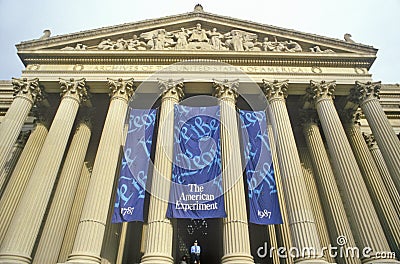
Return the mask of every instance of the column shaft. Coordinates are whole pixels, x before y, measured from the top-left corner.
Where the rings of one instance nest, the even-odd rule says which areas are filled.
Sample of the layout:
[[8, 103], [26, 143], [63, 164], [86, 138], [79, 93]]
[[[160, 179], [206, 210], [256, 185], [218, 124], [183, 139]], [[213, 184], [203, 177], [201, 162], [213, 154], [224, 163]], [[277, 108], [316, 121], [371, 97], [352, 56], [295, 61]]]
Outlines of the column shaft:
[[400, 193], [400, 179], [399, 175], [400, 169], [400, 143], [383, 109], [379, 102], [379, 94], [381, 86], [381, 82], [369, 82], [365, 83], [357, 82], [355, 86], [351, 91], [350, 96], [350, 101], [359, 104], [365, 116], [372, 131], [384, 158], [398, 192]]
[[133, 79], [126, 81], [119, 81], [114, 83], [110, 80], [110, 88], [112, 92], [112, 96], [100, 140], [84, 205], [74, 245], [73, 250], [68, 259], [67, 263], [100, 263], [102, 257], [100, 257], [109, 207], [114, 181], [118, 164], [120, 164], [119, 159], [120, 150], [121, 150], [125, 118], [128, 105], [128, 100], [133, 93]]
[[159, 116], [159, 120], [158, 131], [152, 182], [148, 218], [147, 237], [145, 251], [142, 261], [143, 264], [169, 264], [173, 263], [172, 253], [173, 227], [170, 220], [166, 216], [168, 204], [171, 178], [172, 176], [172, 162], [170, 158], [173, 156], [173, 141], [174, 119], [174, 105], [177, 104], [183, 95], [182, 93], [183, 83], [178, 83], [176, 86], [172, 85], [169, 89], [164, 86], [164, 92], [162, 97], [161, 112]]
[[[317, 175], [316, 180], [318, 187], [325, 214], [332, 243], [334, 246], [338, 246], [336, 240], [340, 237], [346, 237], [347, 242], [343, 247], [346, 251], [347, 248], [356, 246], [350, 226], [335, 179], [330, 163], [317, 123], [305, 123], [304, 130], [304, 134], [314, 168]], [[360, 263], [360, 259], [348, 257], [350, 258], [336, 258], [336, 261], [340, 264], [356, 264]]]
[[13, 220], [4, 239], [3, 243], [0, 249], [0, 263], [9, 263], [11, 260], [14, 263], [30, 263], [31, 260], [30, 255], [34, 245], [52, 190], [63, 156], [79, 105], [78, 99], [67, 96], [63, 98], [55, 116], [54, 120], [44, 143], [42, 150], [39, 155], [38, 159], [20, 203], [14, 215]]
[[90, 126], [86, 123], [81, 121], [74, 135], [67, 154], [61, 174], [59, 178], [56, 190], [54, 195], [52, 201], [35, 255], [33, 263], [36, 264], [51, 264], [56, 263], [58, 258], [65, 232], [68, 222], [68, 218], [70, 214], [79, 180], [79, 176], [81, 175], [82, 167], [91, 135]]
[[2, 171], [7, 161], [7, 159], [12, 148], [17, 139], [23, 125], [33, 105], [36, 101], [40, 101], [42, 97], [40, 88], [38, 86], [38, 79], [34, 79], [28, 80], [26, 78], [22, 79], [13, 79], [13, 84], [16, 95], [11, 105], [3, 119], [3, 120], [0, 124], [0, 172]]
[[379, 219], [381, 223], [387, 239], [392, 250], [394, 250], [399, 257], [400, 251], [399, 245], [400, 239], [400, 220], [392, 203], [383, 181], [370, 152], [365, 142], [358, 124], [350, 123], [345, 126], [347, 135], [359, 166], [376, 211]]
[[384, 160], [383, 156], [372, 135], [368, 136], [365, 136], [366, 139], [369, 147], [370, 152], [373, 158], [381, 176], [392, 202], [399, 217], [400, 217], [400, 194], [397, 190], [393, 182], [392, 178]]
[[[314, 262], [327, 263], [320, 257], [321, 247], [313, 214], [307, 192], [305, 182], [303, 176], [299, 157], [295, 142], [294, 136], [288, 113], [286, 107], [284, 98], [287, 90], [287, 82], [280, 82], [275, 81], [272, 83], [264, 81], [264, 86], [265, 92], [269, 101], [271, 110], [274, 115], [277, 151], [282, 178], [282, 182], [284, 191], [288, 214], [293, 246], [297, 248], [300, 252], [304, 252], [304, 248], [311, 248], [315, 249]], [[309, 263], [308, 256], [298, 256], [297, 261], [300, 263]]]
[[[250, 248], [250, 243], [247, 218], [246, 207], [245, 193], [241, 162], [238, 128], [237, 121], [237, 114], [235, 108], [235, 94], [229, 89], [221, 90], [218, 95], [220, 99], [221, 125], [221, 148], [222, 170], [222, 177], [225, 194], [224, 199], [227, 217], [223, 219], [223, 252], [222, 263], [254, 263]], [[223, 89], [227, 87], [217, 86], [217, 89]]]
[[[322, 247], [327, 247], [331, 244], [325, 219], [320, 199], [315, 180], [315, 176], [312, 170], [312, 167], [310, 159], [309, 154], [306, 148], [300, 148], [299, 152], [301, 160], [303, 163], [302, 167], [303, 173], [311, 205], [316, 224], [318, 234], [320, 241]], [[324, 251], [324, 256], [326, 260], [330, 263], [335, 263], [334, 259], [330, 256], [328, 251]]]
[[337, 174], [338, 185], [342, 186], [343, 190], [342, 194], [344, 202], [348, 205], [347, 209], [347, 214], [351, 217], [352, 221], [350, 222], [357, 245], [362, 248], [368, 247], [372, 248], [372, 252], [369, 257], [365, 259], [365, 263], [375, 263], [382, 262], [375, 259], [375, 253], [379, 251], [389, 251], [390, 249], [374, 208], [356, 161], [341, 122], [335, 108], [332, 98], [334, 89], [337, 85], [333, 82], [327, 83], [323, 82], [319, 83], [311, 82], [311, 88], [309, 88], [309, 94], [315, 98], [315, 104], [323, 129], [332, 159], [333, 165]]
[[0, 244], [2, 243], [15, 211], [28, 182], [37, 160], [48, 132], [46, 125], [42, 122], [38, 122], [35, 129], [32, 132], [28, 139], [6, 187], [0, 202]]
[[[276, 249], [278, 248], [278, 246], [276, 232], [274, 225], [268, 225], [267, 227], [270, 240], [271, 249], [272, 247]], [[272, 263], [275, 264], [280, 264], [280, 261], [277, 250], [274, 250], [272, 253]]]
[[62, 263], [66, 262], [69, 255], [72, 251], [79, 223], [80, 218], [90, 179], [91, 173], [88, 168], [86, 163], [84, 163], [79, 179], [78, 187], [77, 187], [72, 208], [71, 207], [71, 212], [69, 216], [68, 222], [63, 240], [62, 245], [58, 259], [58, 263]]
[[21, 154], [25, 144], [27, 138], [30, 132], [28, 131], [24, 131], [26, 132], [21, 132], [19, 137], [13, 148], [5, 165], [3, 169], [0, 173], [0, 198], [1, 198], [5, 188], [11, 176], [17, 162]]
[[[112, 216], [114, 212], [114, 206], [115, 200], [110, 198], [108, 217], [107, 218], [105, 230], [103, 240], [101, 252], [101, 256], [102, 258], [101, 263], [115, 263], [117, 257], [122, 223], [112, 223]], [[117, 187], [117, 183], [120, 177], [115, 177], [114, 186], [111, 196], [112, 198], [116, 197]], [[120, 170], [117, 169], [117, 175], [119, 175]], [[119, 158], [121, 161], [122, 154]], [[126, 142], [124, 141], [121, 143], [123, 144]]]
[[361, 105], [362, 110], [366, 117], [369, 125], [373, 133], [384, 158], [393, 180], [398, 191], [400, 194], [400, 179], [399, 175], [400, 169], [400, 142], [396, 135], [387, 118], [382, 108], [377, 99], [368, 100]]
[[[272, 125], [268, 123], [268, 136], [271, 150], [274, 169], [274, 173], [278, 195], [278, 199], [279, 201], [281, 214], [283, 223], [279, 225], [274, 225], [277, 227], [279, 238], [281, 243], [284, 248], [292, 248], [292, 243], [290, 233], [290, 229], [289, 224], [286, 203], [284, 193], [282, 185], [282, 178], [279, 165], [274, 135]], [[281, 260], [287, 264], [293, 264], [293, 259], [289, 256]], [[271, 120], [272, 113], [268, 112], [268, 119]]]

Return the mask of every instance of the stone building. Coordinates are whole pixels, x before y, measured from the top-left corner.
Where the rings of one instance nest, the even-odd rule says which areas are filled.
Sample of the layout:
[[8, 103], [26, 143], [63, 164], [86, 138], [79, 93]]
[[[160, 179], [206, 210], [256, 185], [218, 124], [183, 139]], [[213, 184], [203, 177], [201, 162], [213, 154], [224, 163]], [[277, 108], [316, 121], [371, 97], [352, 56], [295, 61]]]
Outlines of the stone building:
[[[375, 83], [369, 70], [376, 58], [377, 49], [351, 40], [348, 35], [340, 40], [208, 13], [198, 4], [193, 12], [52, 37], [47, 31], [43, 38], [17, 43], [18, 54], [25, 66], [21, 76], [0, 83], [0, 263], [155, 263], [176, 263], [188, 250], [194, 239], [198, 239], [202, 247], [202, 263], [397, 263], [400, 256], [400, 140], [400, 85]], [[222, 137], [225, 158], [240, 160], [241, 153], [236, 125], [235, 108], [260, 110], [265, 108], [271, 121], [268, 127], [273, 156], [283, 224], [263, 226], [248, 223], [245, 188], [240, 162], [224, 164], [224, 181], [236, 176], [237, 181], [225, 194], [226, 218], [197, 220], [167, 219], [165, 215], [167, 203], [152, 195], [145, 201], [145, 221], [111, 225], [110, 219], [115, 197], [115, 189], [124, 141], [124, 125], [128, 104], [134, 107], [159, 107], [157, 138], [158, 143], [152, 151], [154, 166], [162, 172], [159, 177], [171, 178], [171, 163], [167, 155], [173, 140], [171, 111], [174, 105], [185, 101], [192, 103], [220, 104], [226, 110], [220, 115], [229, 137]], [[149, 192], [169, 193], [168, 186], [157, 185], [159, 178], [154, 177]], [[358, 257], [341, 257], [340, 252], [353, 251], [358, 248]], [[208, 100], [189, 100], [207, 94]], [[315, 249], [315, 254], [300, 254], [308, 249]], [[295, 254], [296, 250], [301, 253], [294, 257], [281, 255]]]

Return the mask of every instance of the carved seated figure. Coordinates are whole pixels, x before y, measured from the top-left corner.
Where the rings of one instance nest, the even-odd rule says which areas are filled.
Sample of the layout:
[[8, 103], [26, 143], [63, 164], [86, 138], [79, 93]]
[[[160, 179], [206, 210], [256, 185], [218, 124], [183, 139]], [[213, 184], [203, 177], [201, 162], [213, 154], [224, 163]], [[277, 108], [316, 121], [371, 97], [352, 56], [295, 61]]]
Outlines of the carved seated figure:
[[285, 51], [290, 52], [302, 52], [302, 48], [301, 47], [298, 43], [291, 40], [283, 42], [285, 43]]
[[112, 49], [115, 50], [123, 50], [127, 48], [127, 41], [122, 38], [120, 40], [119, 38], [113, 46]]
[[190, 42], [208, 42], [209, 40], [208, 38], [205, 30], [201, 28], [201, 24], [197, 24], [195, 29], [188, 33], [191, 34], [189, 39], [187, 40]]
[[113, 48], [114, 42], [109, 39], [105, 39], [103, 40], [98, 44], [97, 48], [101, 50], [111, 50]]
[[128, 40], [127, 41], [127, 49], [130, 50], [146, 50], [146, 43], [138, 39], [137, 35], [133, 35], [133, 38]]

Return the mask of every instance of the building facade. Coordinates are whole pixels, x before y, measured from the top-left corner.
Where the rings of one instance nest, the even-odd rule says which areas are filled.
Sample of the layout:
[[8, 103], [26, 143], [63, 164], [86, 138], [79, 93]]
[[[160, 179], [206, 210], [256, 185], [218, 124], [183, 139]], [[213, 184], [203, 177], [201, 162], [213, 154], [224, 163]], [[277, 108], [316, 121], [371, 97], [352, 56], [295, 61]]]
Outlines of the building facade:
[[[193, 12], [53, 37], [46, 34], [40, 39], [22, 42], [17, 45], [18, 54], [25, 66], [21, 76], [0, 84], [0, 263], [143, 263], [150, 264], [177, 263], [197, 238], [202, 248], [201, 263], [400, 263], [400, 85], [375, 83], [369, 70], [376, 57], [377, 49], [353, 41], [347, 36], [344, 41], [208, 13], [198, 4]], [[167, 200], [170, 185], [161, 183], [171, 178], [173, 130], [173, 110], [175, 104], [194, 105], [220, 105], [224, 131], [221, 135], [224, 185], [234, 182], [225, 192], [226, 219], [166, 219]], [[154, 170], [145, 205], [145, 221], [119, 224], [111, 223], [125, 133], [126, 114], [129, 107], [160, 109], [157, 119], [156, 144], [151, 153]], [[269, 119], [268, 129], [283, 224], [264, 226], [248, 223], [248, 204], [241, 160], [241, 150], [237, 124], [236, 109], [265, 110]]]

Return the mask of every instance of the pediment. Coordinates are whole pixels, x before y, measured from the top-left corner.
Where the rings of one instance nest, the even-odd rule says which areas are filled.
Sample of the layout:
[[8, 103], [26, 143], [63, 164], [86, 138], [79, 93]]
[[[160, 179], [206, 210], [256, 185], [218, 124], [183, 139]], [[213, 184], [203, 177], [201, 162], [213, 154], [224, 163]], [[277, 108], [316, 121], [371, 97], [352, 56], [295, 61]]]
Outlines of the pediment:
[[195, 11], [188, 13], [108, 27], [23, 42], [17, 45], [18, 52], [33, 51], [49, 51], [72, 52], [76, 51], [85, 52], [95, 51], [100, 52], [116, 52], [120, 51], [143, 52], [149, 51], [200, 52], [242, 52], [303, 53], [325, 54], [346, 53], [376, 55], [377, 50], [370, 46], [301, 32], [213, 14]]

